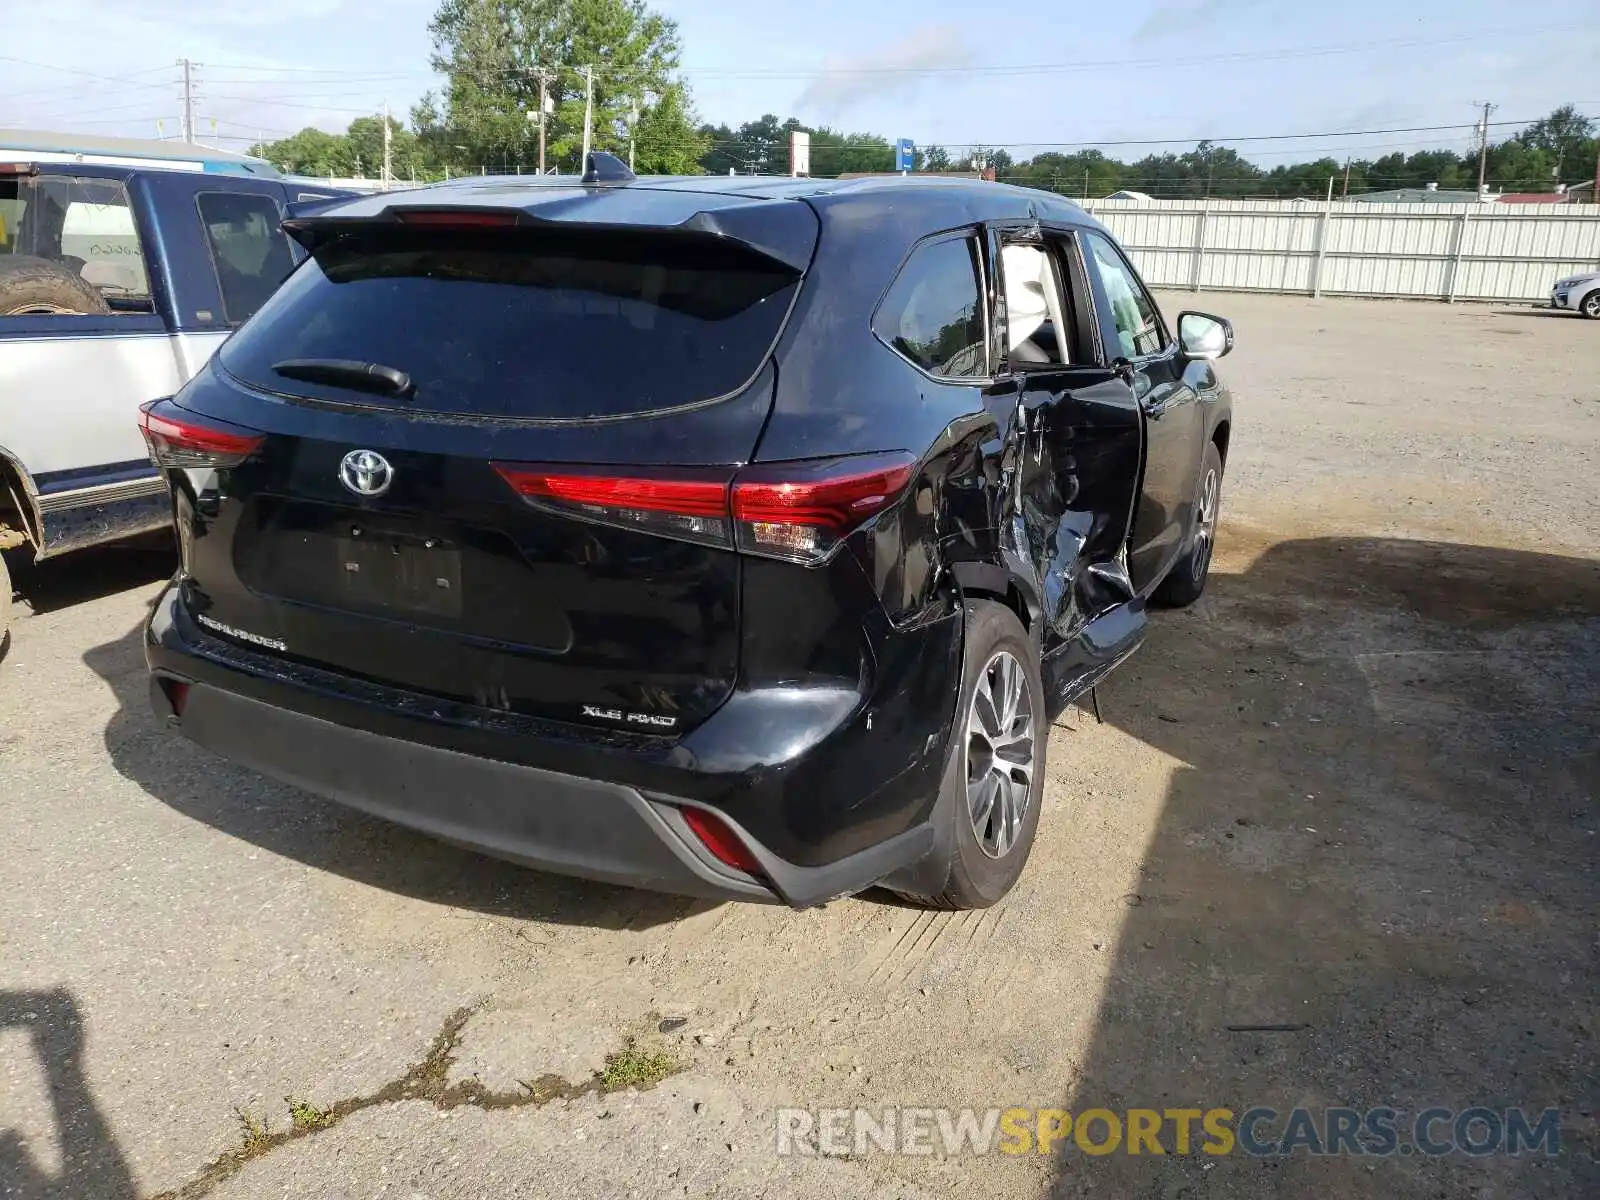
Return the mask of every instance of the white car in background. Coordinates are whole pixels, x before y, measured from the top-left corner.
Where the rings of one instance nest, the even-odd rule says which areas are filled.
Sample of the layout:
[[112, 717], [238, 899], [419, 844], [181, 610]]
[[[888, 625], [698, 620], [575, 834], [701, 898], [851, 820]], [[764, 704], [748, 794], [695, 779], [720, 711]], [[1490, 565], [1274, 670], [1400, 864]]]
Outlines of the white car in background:
[[1552, 308], [1576, 311], [1590, 319], [1600, 319], [1600, 272], [1592, 272], [1564, 278], [1556, 282], [1552, 290]]

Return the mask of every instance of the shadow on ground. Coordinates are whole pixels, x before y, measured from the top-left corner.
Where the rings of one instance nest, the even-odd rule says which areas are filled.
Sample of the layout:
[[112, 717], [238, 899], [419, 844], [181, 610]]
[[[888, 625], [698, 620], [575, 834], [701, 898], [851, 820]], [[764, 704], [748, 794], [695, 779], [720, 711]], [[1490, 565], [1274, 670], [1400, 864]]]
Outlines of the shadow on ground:
[[[90, 1091], [83, 1070], [84, 1022], [72, 993], [64, 988], [37, 992], [0, 990], [0, 1029], [25, 1029], [31, 1036], [29, 1042], [43, 1076], [51, 1110], [50, 1124], [59, 1139], [60, 1171], [42, 1169], [39, 1157], [17, 1129], [0, 1124], [0, 1195], [21, 1200], [135, 1200], [133, 1177]], [[30, 1070], [26, 1064], [3, 1064], [7, 1071], [20, 1073]]]
[[171, 532], [165, 530], [108, 545], [82, 550], [32, 563], [19, 551], [8, 556], [15, 586], [20, 598], [17, 609], [41, 614], [52, 612], [107, 595], [170, 578], [178, 562]]
[[1191, 612], [1155, 621], [1149, 644], [1100, 692], [1106, 719], [1181, 761], [1150, 839], [1098, 1011], [1095, 1035], [1065, 1103], [1069, 1109], [1273, 1108], [1283, 1115], [1257, 1132], [1271, 1142], [1295, 1106], [1395, 1107], [1402, 1142], [1417, 1112], [1433, 1107], [1562, 1110], [1561, 1157], [1251, 1157], [1088, 1155], [1070, 1143], [1058, 1159], [1054, 1194], [1129, 1197], [1274, 1196], [1471, 1197], [1600, 1195], [1595, 1153], [1600, 1064], [1596, 1054], [1600, 827], [1600, 562], [1478, 547], [1392, 540], [1323, 539], [1244, 547], [1238, 529], [1205, 600]]
[[116, 696], [118, 709], [106, 726], [105, 743], [115, 768], [154, 797], [193, 819], [277, 855], [387, 891], [495, 916], [604, 928], [642, 930], [677, 921], [714, 906], [709, 902], [559, 877], [495, 860], [438, 841], [278, 783], [203, 751], [163, 727], [151, 712], [140, 627], [85, 654], [85, 663], [105, 680]]
[[1557, 319], [1583, 319], [1579, 313], [1571, 310], [1563, 310], [1544, 307], [1530, 307], [1526, 308], [1499, 309], [1493, 310], [1494, 315], [1501, 316], [1506, 316]]

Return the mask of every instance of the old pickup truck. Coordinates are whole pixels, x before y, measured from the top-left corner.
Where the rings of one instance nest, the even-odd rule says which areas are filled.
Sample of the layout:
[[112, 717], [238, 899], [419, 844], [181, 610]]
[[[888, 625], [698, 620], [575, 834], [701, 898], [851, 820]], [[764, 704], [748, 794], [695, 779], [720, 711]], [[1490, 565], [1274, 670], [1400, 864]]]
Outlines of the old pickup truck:
[[[0, 550], [19, 560], [44, 558], [160, 528], [170, 522], [170, 504], [162, 478], [148, 459], [136, 422], [140, 403], [173, 393], [203, 366], [217, 346], [270, 295], [302, 256], [279, 228], [288, 210], [344, 194], [280, 178], [268, 164], [187, 146], [177, 155], [169, 143], [155, 143], [150, 157], [31, 150], [0, 133]], [[0, 650], [6, 642], [13, 591], [4, 553], [0, 553]]]

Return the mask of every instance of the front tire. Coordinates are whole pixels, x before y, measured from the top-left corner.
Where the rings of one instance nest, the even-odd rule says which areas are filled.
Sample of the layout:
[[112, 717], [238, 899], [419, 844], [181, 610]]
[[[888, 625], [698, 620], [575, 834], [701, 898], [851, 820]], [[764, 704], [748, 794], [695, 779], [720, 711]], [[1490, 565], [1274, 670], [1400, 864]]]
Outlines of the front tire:
[[1579, 303], [1579, 312], [1588, 319], [1600, 319], [1600, 289], [1596, 289], [1588, 293]]
[[1153, 594], [1152, 601], [1163, 608], [1185, 608], [1200, 598], [1208, 580], [1219, 516], [1223, 465], [1219, 449], [1214, 442], [1208, 442], [1204, 452], [1195, 503], [1195, 520], [1191, 528], [1188, 547]]
[[943, 856], [941, 883], [925, 893], [896, 892], [905, 899], [934, 909], [969, 909], [989, 907], [1010, 892], [1028, 860], [1038, 824], [1044, 780], [1045, 748], [1049, 727], [1037, 654], [1023, 625], [1011, 610], [994, 601], [977, 600], [966, 603], [962, 686], [934, 820], [938, 823], [935, 854]]

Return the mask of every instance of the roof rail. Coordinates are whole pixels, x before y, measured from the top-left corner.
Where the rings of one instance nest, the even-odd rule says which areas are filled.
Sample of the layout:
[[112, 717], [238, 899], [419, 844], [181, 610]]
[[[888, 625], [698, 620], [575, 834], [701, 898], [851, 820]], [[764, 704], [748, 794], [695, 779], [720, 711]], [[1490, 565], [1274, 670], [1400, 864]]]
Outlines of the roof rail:
[[591, 151], [587, 157], [585, 170], [581, 178], [582, 184], [620, 184], [633, 182], [637, 179], [635, 173], [615, 155], [602, 151]]

